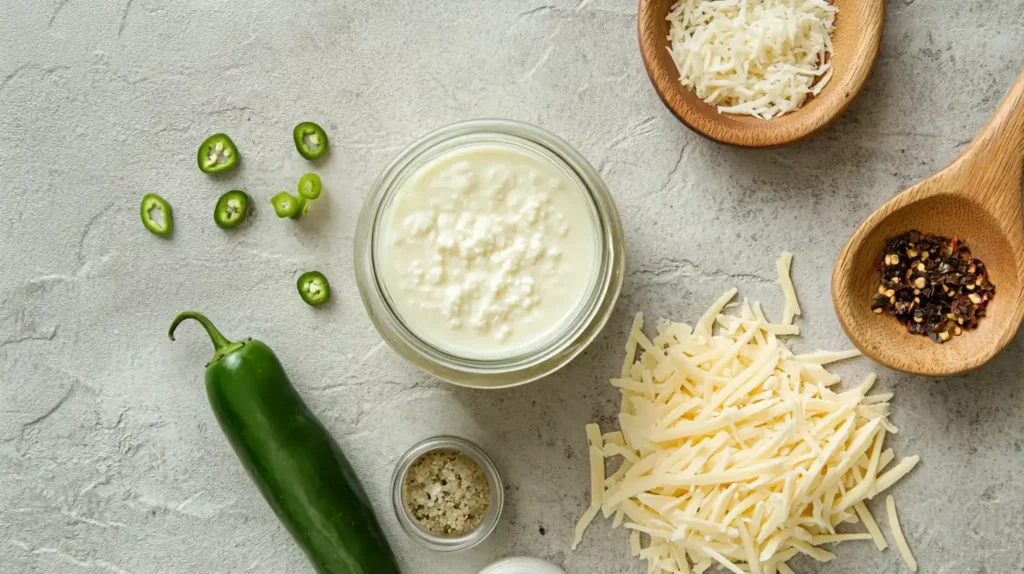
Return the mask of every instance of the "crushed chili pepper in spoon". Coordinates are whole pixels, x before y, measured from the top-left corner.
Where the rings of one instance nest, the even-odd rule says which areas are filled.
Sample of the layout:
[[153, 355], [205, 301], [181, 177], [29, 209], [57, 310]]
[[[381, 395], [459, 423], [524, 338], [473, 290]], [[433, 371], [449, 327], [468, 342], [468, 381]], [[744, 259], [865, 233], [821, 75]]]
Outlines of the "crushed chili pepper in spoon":
[[979, 319], [984, 318], [987, 305], [995, 293], [995, 286], [989, 282], [985, 264], [972, 256], [970, 249], [962, 241], [912, 230], [886, 241], [884, 256], [877, 266], [881, 274], [881, 282], [870, 306], [876, 314], [887, 313], [893, 315], [913, 334], [923, 335], [937, 343], [943, 343], [967, 329], [976, 328]]

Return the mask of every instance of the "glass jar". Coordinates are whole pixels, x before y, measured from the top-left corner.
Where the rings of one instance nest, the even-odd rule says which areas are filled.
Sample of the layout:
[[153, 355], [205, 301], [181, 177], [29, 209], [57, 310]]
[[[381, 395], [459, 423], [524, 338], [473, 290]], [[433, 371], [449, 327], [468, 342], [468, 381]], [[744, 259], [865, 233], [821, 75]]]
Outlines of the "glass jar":
[[[362, 300], [373, 323], [388, 345], [411, 364], [436, 377], [458, 385], [480, 388], [503, 388], [534, 381], [564, 366], [592, 342], [608, 320], [621, 289], [624, 269], [623, 234], [618, 212], [605, 185], [596, 171], [581, 155], [561, 139], [535, 126], [506, 120], [474, 120], [451, 125], [427, 134], [404, 150], [384, 171], [374, 185], [362, 208], [355, 236], [355, 272]], [[488, 144], [518, 147], [540, 155], [571, 177], [585, 193], [593, 225], [596, 250], [595, 268], [586, 293], [573, 315], [561, 324], [551, 336], [508, 356], [489, 358], [459, 356], [433, 345], [410, 329], [397, 311], [381, 275], [381, 246], [389, 210], [398, 192], [409, 177], [430, 161], [449, 151], [463, 147]]]
[[[409, 449], [400, 459], [393, 474], [391, 490], [392, 505], [399, 523], [405, 532], [417, 542], [428, 548], [440, 551], [455, 551], [467, 549], [480, 543], [493, 532], [499, 521], [504, 502], [504, 487], [496, 467], [484, 451], [468, 440], [452, 436], [438, 436], [418, 443]], [[403, 486], [408, 472], [412, 464], [425, 454], [438, 451], [450, 451], [465, 455], [478, 464], [488, 480], [491, 496], [487, 514], [477, 528], [467, 534], [456, 537], [448, 537], [435, 534], [420, 526], [416, 521], [403, 498]]]

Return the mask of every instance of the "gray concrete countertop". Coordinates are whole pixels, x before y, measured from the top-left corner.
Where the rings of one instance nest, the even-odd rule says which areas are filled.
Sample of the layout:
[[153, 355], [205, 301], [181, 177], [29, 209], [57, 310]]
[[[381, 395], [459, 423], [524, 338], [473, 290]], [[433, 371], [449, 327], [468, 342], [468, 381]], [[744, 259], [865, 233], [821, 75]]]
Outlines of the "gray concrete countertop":
[[[588, 502], [585, 422], [612, 424], [619, 402], [607, 380], [621, 364], [621, 349], [634, 311], [691, 321], [731, 285], [777, 312], [783, 299], [774, 284], [776, 254], [785, 248], [795, 252], [794, 275], [805, 311], [795, 349], [848, 347], [831, 307], [828, 278], [838, 250], [859, 221], [900, 189], [943, 167], [973, 138], [1024, 66], [1024, 7], [1020, 0], [890, 0], [880, 60], [862, 95], [834, 126], [806, 143], [773, 151], [734, 150], [702, 139], [676, 121], [653, 93], [640, 60], [635, 35], [636, 2], [628, 0], [257, 1], [86, 0], [14, 0], [0, 6], [0, 571], [22, 573], [308, 572], [308, 563], [248, 480], [213, 419], [201, 382], [210, 343], [193, 325], [172, 345], [164, 333], [176, 311], [202, 309], [230, 336], [256, 336], [274, 347], [302, 395], [336, 437], [362, 478], [408, 574], [471, 573], [500, 556], [531, 555], [553, 560], [572, 574], [645, 572], [644, 565], [628, 557], [628, 536], [598, 518], [578, 552], [569, 552], [573, 526]], [[523, 388], [488, 393], [455, 388], [416, 372], [385, 346], [365, 314], [354, 282], [352, 244], [358, 209], [372, 181], [404, 144], [438, 126], [475, 117], [505, 117], [538, 124], [564, 137], [598, 167], [619, 205], [627, 238], [628, 272], [618, 309], [597, 341], [563, 372]], [[847, 381], [878, 371], [881, 389], [895, 389], [893, 420], [902, 430], [891, 442], [898, 455], [921, 454], [922, 465], [895, 488], [908, 538], [926, 574], [1024, 573], [1024, 337], [988, 365], [968, 375], [934, 381], [893, 373], [860, 358], [837, 367]], [[447, 556], [420, 548], [400, 532], [386, 499], [394, 461], [414, 442], [440, 432], [466, 436], [491, 453], [507, 483], [507, 510], [494, 536], [474, 550]], [[278, 221], [267, 201], [309, 168], [293, 149], [290, 128], [307, 118], [325, 126], [334, 151], [322, 168], [326, 194], [303, 222]], [[905, 572], [896, 550], [878, 553], [870, 543], [846, 543], [832, 564], [793, 561], [799, 573]], [[232, 135], [245, 157], [243, 168], [221, 179], [197, 171], [194, 152], [205, 136], [220, 130]], [[250, 227], [224, 233], [210, 221], [214, 200], [232, 186], [248, 189], [260, 209]], [[174, 206], [176, 232], [170, 241], [150, 236], [138, 222], [138, 201], [144, 192], [160, 193]], [[309, 309], [294, 293], [296, 275], [315, 266], [331, 278], [336, 300], [324, 310]]]

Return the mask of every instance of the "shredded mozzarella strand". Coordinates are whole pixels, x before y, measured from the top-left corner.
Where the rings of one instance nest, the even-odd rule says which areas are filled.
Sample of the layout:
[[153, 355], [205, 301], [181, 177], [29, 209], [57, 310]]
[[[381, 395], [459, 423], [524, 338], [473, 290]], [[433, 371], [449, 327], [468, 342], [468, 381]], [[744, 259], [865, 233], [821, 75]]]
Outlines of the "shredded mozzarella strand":
[[904, 561], [912, 572], [916, 572], [918, 568], [917, 563], [908, 545], [899, 523], [897, 511], [893, 497], [889, 494], [886, 499], [886, 506], [889, 523], [897, 546]]
[[[716, 301], [695, 327], [661, 320], [653, 340], [643, 333], [643, 316], [638, 313], [629, 334], [621, 378], [611, 380], [622, 396], [618, 428], [603, 435], [596, 424], [587, 425], [591, 470], [591, 504], [575, 530], [574, 549], [598, 511], [630, 530], [630, 553], [648, 562], [648, 573], [702, 572], [713, 566], [744, 574], [791, 572], [785, 562], [801, 553], [821, 562], [837, 558], [823, 546], [853, 540], [872, 540], [882, 550], [886, 542], [863, 502], [889, 487], [912, 470], [920, 459], [912, 455], [884, 473], [893, 451], [882, 449], [885, 436], [895, 429], [888, 420], [890, 393], [869, 395], [875, 376], [847, 390], [831, 388], [841, 381], [821, 365], [854, 356], [855, 352], [792, 354], [775, 334], [780, 323], [769, 323], [757, 303], [729, 304], [737, 292], [734, 288]], [[843, 523], [864, 523], [860, 533], [838, 533]], [[606, 478], [606, 459], [619, 459], [618, 469]], [[907, 548], [901, 532], [893, 532], [901, 551]], [[791, 320], [795, 302], [787, 300], [785, 318]], [[784, 292], [795, 293], [787, 280], [781, 280]]]

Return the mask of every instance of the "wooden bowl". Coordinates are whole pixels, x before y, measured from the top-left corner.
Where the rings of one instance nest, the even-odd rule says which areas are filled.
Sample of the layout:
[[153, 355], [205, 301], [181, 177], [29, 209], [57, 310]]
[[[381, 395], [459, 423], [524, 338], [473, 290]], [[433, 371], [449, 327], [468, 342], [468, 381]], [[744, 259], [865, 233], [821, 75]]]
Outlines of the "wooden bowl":
[[832, 36], [833, 50], [830, 60], [834, 69], [832, 78], [818, 95], [807, 100], [800, 109], [770, 120], [764, 120], [749, 116], [719, 113], [715, 107], [704, 102], [680, 83], [678, 71], [668, 49], [669, 22], [666, 18], [676, 0], [640, 0], [638, 12], [638, 29], [641, 52], [647, 72], [658, 94], [667, 107], [685, 124], [699, 134], [721, 143], [754, 148], [776, 147], [795, 143], [821, 130], [842, 114], [862, 88], [877, 57], [885, 15], [885, 0], [833, 0], [839, 9]]

